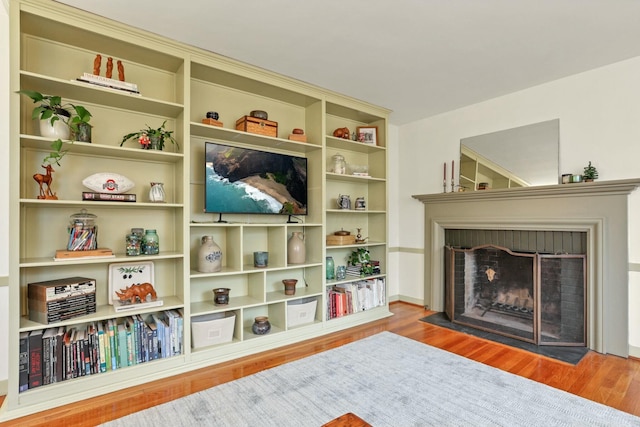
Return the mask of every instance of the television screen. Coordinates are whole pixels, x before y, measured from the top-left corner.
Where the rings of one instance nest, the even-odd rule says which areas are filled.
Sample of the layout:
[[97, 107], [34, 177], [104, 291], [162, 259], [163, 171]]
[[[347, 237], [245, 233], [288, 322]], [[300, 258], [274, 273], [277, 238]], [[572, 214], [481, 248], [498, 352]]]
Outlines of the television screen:
[[307, 158], [236, 147], [210, 142], [205, 142], [205, 212], [213, 213], [272, 214], [307, 215]]

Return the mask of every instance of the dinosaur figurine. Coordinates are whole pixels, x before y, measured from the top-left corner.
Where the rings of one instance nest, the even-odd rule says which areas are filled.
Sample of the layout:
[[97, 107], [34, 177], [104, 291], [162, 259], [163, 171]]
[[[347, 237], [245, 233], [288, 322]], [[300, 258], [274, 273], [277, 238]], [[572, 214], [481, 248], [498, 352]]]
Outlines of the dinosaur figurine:
[[141, 302], [145, 302], [147, 295], [151, 294], [152, 300], [156, 300], [157, 296], [156, 292], [151, 284], [147, 282], [140, 284], [135, 284], [124, 289], [120, 289], [120, 292], [116, 291], [115, 292], [122, 302], [128, 300], [133, 304], [137, 303], [138, 299]]

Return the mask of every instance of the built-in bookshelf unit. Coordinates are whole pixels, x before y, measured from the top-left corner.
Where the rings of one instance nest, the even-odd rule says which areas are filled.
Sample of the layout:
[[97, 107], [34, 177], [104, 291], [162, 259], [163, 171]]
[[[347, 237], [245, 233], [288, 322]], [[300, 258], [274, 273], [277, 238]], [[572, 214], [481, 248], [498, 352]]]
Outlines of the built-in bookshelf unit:
[[[387, 110], [212, 53], [167, 39], [48, 0], [10, 0], [10, 206], [8, 394], [0, 411], [1, 421], [307, 339], [389, 316], [387, 288]], [[204, 213], [204, 155], [207, 142], [307, 158], [308, 215], [294, 217], [292, 223], [287, 215], [228, 214]], [[62, 97], [63, 102], [84, 106], [92, 113], [92, 142], [65, 142], [66, 156], [54, 167], [52, 189], [58, 199], [40, 199], [34, 174], [46, 172], [41, 165], [54, 139], [41, 136], [31, 114], [34, 104], [18, 90], [32, 90]], [[30, 316], [28, 284], [74, 277], [90, 278], [95, 281], [95, 311], [42, 324]], [[111, 304], [114, 265], [127, 264], [153, 264], [153, 286], [163, 306], [134, 305], [122, 311]], [[72, 216], [85, 211], [96, 216], [99, 247], [113, 250], [113, 256], [54, 260], [55, 251], [66, 248]], [[82, 201], [83, 179], [100, 172], [122, 175], [134, 182], [135, 202]], [[336, 319], [329, 316], [330, 294], [336, 287], [354, 291], [364, 279], [377, 284], [375, 304]], [[55, 333], [82, 338], [88, 354], [95, 351], [83, 369], [57, 376]], [[337, 265], [345, 265], [350, 252], [365, 247], [380, 268], [370, 277], [349, 276], [337, 281], [326, 278], [326, 257], [333, 257]], [[102, 55], [102, 76], [109, 57], [115, 63], [122, 61], [127, 82], [138, 84], [139, 94], [79, 81], [79, 76], [92, 72], [97, 54]], [[47, 335], [47, 381], [29, 387], [24, 385], [24, 346], [31, 338], [37, 342], [40, 332]], [[124, 135], [147, 127], [158, 128], [164, 123], [178, 144], [167, 143], [162, 151], [143, 149], [135, 139], [120, 144]], [[127, 256], [126, 238], [132, 228], [155, 229], [159, 238], [159, 254]], [[278, 125], [276, 137], [236, 130], [236, 121], [254, 110], [265, 110]], [[203, 236], [211, 236], [223, 253], [221, 270], [213, 273], [198, 272], [198, 254]], [[335, 129], [345, 127], [354, 133], [358, 127], [377, 127], [376, 145], [332, 136]], [[342, 229], [361, 233], [364, 243], [335, 246], [326, 244], [326, 236]], [[294, 232], [304, 237], [306, 256], [303, 263], [288, 263], [288, 241]], [[332, 155], [342, 153], [348, 165], [366, 165], [367, 176], [331, 171]], [[125, 345], [126, 332], [153, 330], [153, 321], [167, 325], [165, 342], [152, 334]], [[366, 199], [366, 209], [338, 209], [336, 200], [341, 193]], [[251, 328], [257, 316], [268, 316], [272, 330], [262, 336]], [[163, 182], [166, 199], [161, 203], [150, 201], [151, 182]], [[218, 320], [224, 328], [203, 338], [200, 321]], [[229, 288], [229, 304], [215, 305], [213, 289]], [[268, 267], [254, 267], [253, 252], [269, 251]], [[220, 127], [203, 123], [208, 111], [218, 111]], [[285, 294], [282, 280], [298, 279], [294, 295]], [[101, 367], [100, 350], [106, 350], [119, 357]], [[288, 138], [294, 128], [304, 129], [306, 143]], [[97, 336], [112, 328], [120, 343]], [[132, 361], [121, 351], [125, 347], [139, 359]]]

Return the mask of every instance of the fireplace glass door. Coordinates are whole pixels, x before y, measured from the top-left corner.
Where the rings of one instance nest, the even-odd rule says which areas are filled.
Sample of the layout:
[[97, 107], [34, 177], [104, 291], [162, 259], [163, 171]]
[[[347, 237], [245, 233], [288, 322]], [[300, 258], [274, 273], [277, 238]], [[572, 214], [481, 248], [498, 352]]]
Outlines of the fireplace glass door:
[[446, 248], [446, 259], [447, 283], [445, 295], [446, 312], [452, 322], [542, 345], [585, 345], [585, 255], [542, 255], [535, 253], [513, 252], [506, 248], [492, 245], [482, 245], [470, 249]]

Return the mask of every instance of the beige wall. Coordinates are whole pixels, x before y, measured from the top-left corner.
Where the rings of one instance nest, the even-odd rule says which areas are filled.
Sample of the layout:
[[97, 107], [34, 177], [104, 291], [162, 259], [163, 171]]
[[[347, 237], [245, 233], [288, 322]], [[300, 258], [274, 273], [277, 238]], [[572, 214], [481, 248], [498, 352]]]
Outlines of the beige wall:
[[[400, 294], [418, 298], [423, 298], [423, 284], [414, 279], [422, 275], [421, 253], [423, 249], [423, 204], [412, 199], [410, 195], [442, 192], [442, 162], [458, 159], [459, 139], [556, 118], [560, 118], [560, 168], [562, 173], [580, 173], [589, 160], [598, 168], [601, 180], [627, 179], [640, 177], [640, 74], [640, 57], [632, 59], [559, 80], [405, 125], [400, 128], [400, 212], [397, 218], [400, 224], [400, 246], [407, 249], [400, 258]], [[632, 267], [640, 262], [640, 191], [629, 196], [629, 261]], [[638, 307], [630, 307], [630, 342], [633, 355], [640, 355], [640, 317]], [[632, 271], [630, 275], [630, 302], [640, 301], [640, 272]]]

